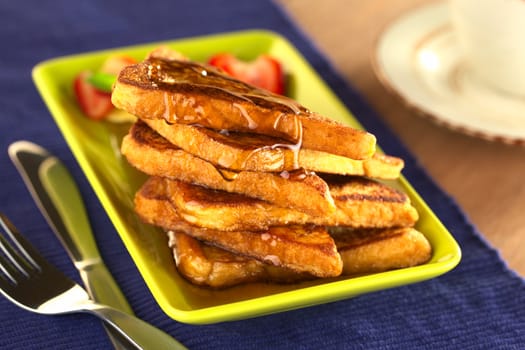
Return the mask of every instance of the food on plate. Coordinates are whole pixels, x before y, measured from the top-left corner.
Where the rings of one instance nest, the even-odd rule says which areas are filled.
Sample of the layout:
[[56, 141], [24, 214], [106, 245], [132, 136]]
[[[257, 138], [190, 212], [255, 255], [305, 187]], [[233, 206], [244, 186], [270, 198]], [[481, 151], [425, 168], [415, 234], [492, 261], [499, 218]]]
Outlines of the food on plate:
[[113, 54], [106, 59], [103, 63], [98, 72], [116, 77], [124, 67], [137, 63], [137, 61], [132, 57], [126, 55], [118, 54]]
[[149, 54], [144, 61], [121, 69], [111, 98], [115, 106], [138, 117], [122, 141], [121, 151], [131, 165], [150, 176], [135, 195], [135, 211], [144, 222], [161, 228], [166, 232], [180, 274], [194, 284], [223, 288], [242, 283], [262, 281], [280, 283], [381, 271], [417, 265], [428, 261], [432, 250], [424, 235], [414, 229], [419, 215], [406, 195], [382, 180], [399, 178], [403, 165], [402, 159], [375, 152], [375, 136], [312, 112], [290, 99], [244, 82], [213, 67], [196, 63], [163, 46]]
[[418, 219], [417, 211], [413, 208], [405, 194], [372, 180], [354, 177], [346, 177], [342, 179], [327, 181], [328, 186], [336, 204], [336, 210], [332, 213], [324, 215], [312, 215], [293, 208], [279, 206], [264, 200], [256, 199], [242, 194], [210, 189], [205, 187], [177, 180], [157, 177], [153, 177], [147, 182], [162, 183], [166, 196], [182, 218], [195, 226], [226, 231], [239, 230], [248, 230], [255, 231], [269, 228], [273, 226], [298, 225], [339, 226], [354, 228], [380, 228], [412, 226]]
[[265, 230], [249, 231], [220, 231], [196, 226], [189, 223], [180, 216], [173, 205], [165, 205], [166, 189], [163, 181], [150, 181], [156, 178], [151, 178], [135, 196], [135, 207], [138, 214], [145, 222], [171, 230], [184, 232], [188, 235], [206, 242], [215, 246], [277, 266], [287, 267], [299, 272], [307, 272], [318, 277], [331, 277], [340, 275], [342, 271], [342, 263], [333, 240], [325, 228], [320, 226], [305, 225], [274, 226]]
[[[85, 115], [94, 120], [107, 120], [111, 122], [132, 122], [136, 119], [130, 114], [115, 108], [111, 102], [111, 93], [117, 76], [123, 67], [137, 63], [135, 59], [127, 55], [113, 54], [106, 59], [97, 71], [82, 71], [75, 77], [73, 87], [75, 97], [81, 109]], [[252, 62], [245, 62], [228, 53], [219, 53], [209, 59], [209, 64], [242, 81], [270, 91], [277, 94], [285, 94], [285, 76], [280, 61], [268, 55], [261, 55]], [[181, 60], [188, 60], [183, 55], [162, 45], [154, 51], [155, 55]]]
[[[251, 258], [235, 254], [225, 250], [200, 241], [179, 231], [167, 231], [169, 239], [169, 245], [177, 262], [178, 269], [184, 277], [193, 283], [199, 285], [222, 288], [243, 283], [256, 282], [290, 283], [311, 280], [315, 277], [307, 273], [300, 273], [288, 268], [270, 265]], [[398, 228], [372, 231], [366, 230], [358, 230], [346, 232], [341, 237], [341, 242], [336, 236], [335, 241], [343, 261], [343, 275], [349, 276], [381, 272], [398, 268], [418, 265], [425, 262], [430, 258], [431, 248], [423, 234], [412, 228]]]
[[175, 146], [148, 127], [140, 120], [131, 127], [129, 134], [124, 137], [121, 147], [122, 153], [132, 165], [146, 174], [151, 175], [171, 178], [229, 192], [240, 193], [267, 201], [284, 207], [290, 206], [315, 215], [322, 215], [335, 211], [335, 205], [326, 182], [313, 172], [308, 173], [298, 170], [285, 176], [281, 173], [241, 171], [237, 172], [220, 168]]
[[218, 68], [230, 75], [244, 82], [267, 90], [273, 93], [284, 95], [285, 91], [285, 76], [283, 68], [281, 64], [277, 59], [265, 54], [258, 56], [255, 60], [248, 62], [239, 59], [230, 53], [220, 53], [211, 57], [208, 61], [209, 64]]
[[169, 179], [165, 179], [167, 194], [172, 204], [186, 221], [198, 226], [219, 229], [224, 231], [241, 229], [248, 230], [256, 230], [274, 226], [281, 226], [291, 224], [309, 224], [321, 226], [340, 226], [356, 228], [377, 227], [384, 228], [389, 227], [410, 226], [414, 225], [418, 218], [418, 213], [411, 205], [406, 195], [383, 184], [372, 180], [355, 177], [346, 177], [335, 180], [328, 180], [324, 177], [336, 205], [335, 211], [325, 215], [313, 215], [294, 208], [279, 206], [268, 201], [258, 199], [238, 193], [231, 193], [219, 190], [215, 190], [185, 182]]
[[186, 279], [197, 285], [222, 288], [244, 283], [257, 282], [290, 283], [313, 279], [315, 277], [307, 273], [302, 273], [286, 268], [264, 263], [258, 260], [236, 254], [200, 241], [179, 231], [167, 231], [169, 239], [169, 246], [173, 251], [173, 255], [177, 263], [177, 268]]
[[76, 100], [83, 113], [88, 117], [94, 120], [108, 120], [114, 122], [126, 122], [133, 121], [136, 119], [132, 115], [114, 107], [111, 101], [111, 96], [112, 86], [116, 77], [122, 68], [128, 65], [136, 63], [136, 60], [128, 56], [120, 55], [112, 55], [106, 59], [99, 70], [95, 72], [86, 70], [78, 73], [73, 82], [73, 92]]
[[159, 119], [171, 123], [198, 125], [213, 129], [261, 134], [281, 138], [287, 141], [286, 147], [297, 149], [301, 147], [335, 154], [355, 159], [367, 159], [375, 152], [376, 138], [370, 133], [350, 127], [308, 110], [292, 99], [258, 88], [235, 79], [210, 66], [200, 64], [195, 62], [165, 59], [157, 53], [152, 53], [147, 59], [135, 65], [125, 67], [120, 73], [112, 94], [112, 101], [115, 106], [143, 119]]
[[349, 231], [345, 228], [332, 228], [331, 233], [343, 262], [343, 274], [347, 275], [367, 273], [375, 273], [400, 268], [414, 266], [427, 262], [430, 259], [432, 251], [430, 244], [423, 234], [412, 227], [396, 227], [398, 228], [376, 229], [358, 229]]
[[98, 120], [105, 118], [114, 108], [111, 99], [111, 93], [106, 92], [98, 89], [92, 84], [89, 81], [91, 73], [87, 71], [83, 71], [76, 76], [73, 86], [76, 99], [82, 111], [91, 119]]
[[[318, 277], [311, 273], [288, 267], [276, 258], [283, 254], [266, 256], [271, 262], [270, 264], [246, 255], [235, 254], [221, 248], [220, 244], [205, 243], [186, 231], [174, 229], [180, 222], [169, 222], [177, 219], [177, 213], [161, 188], [149, 180], [137, 197], [137, 206], [145, 221], [165, 228], [169, 239], [169, 246], [172, 250], [180, 273], [195, 284], [216, 287], [225, 287], [241, 283], [254, 282], [267, 282], [288, 283], [309, 280]], [[371, 229], [345, 229], [333, 233], [334, 242], [343, 263], [342, 267], [344, 276], [385, 271], [391, 269], [417, 265], [428, 260], [431, 253], [431, 247], [421, 233], [410, 227], [401, 228]], [[294, 245], [303, 242], [284, 241], [270, 231], [260, 231], [258, 232], [244, 232], [250, 239], [240, 239], [241, 244], [257, 245], [262, 239], [262, 247], [289, 249], [295, 254]], [[300, 247], [300, 252], [304, 253], [304, 248]], [[293, 255], [288, 251], [288, 257]], [[247, 247], [248, 252], [253, 248]], [[328, 245], [332, 250], [332, 244]]]
[[142, 119], [148, 126], [172, 143], [186, 151], [212, 163], [218, 167], [240, 171], [255, 171], [272, 172], [289, 171], [301, 168], [316, 172], [329, 173], [345, 175], [363, 175], [376, 178], [387, 179], [397, 179], [404, 164], [400, 158], [384, 155], [377, 153], [365, 160], [357, 160], [337, 155], [327, 152], [298, 147], [297, 150], [288, 145], [286, 141], [278, 138], [250, 133], [218, 131], [187, 124], [167, 124], [164, 120], [156, 119]]

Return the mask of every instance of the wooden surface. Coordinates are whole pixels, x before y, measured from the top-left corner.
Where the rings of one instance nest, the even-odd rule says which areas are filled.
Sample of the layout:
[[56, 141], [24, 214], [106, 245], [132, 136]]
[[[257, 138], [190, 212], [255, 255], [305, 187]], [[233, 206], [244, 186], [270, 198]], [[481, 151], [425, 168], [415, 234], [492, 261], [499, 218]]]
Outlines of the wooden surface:
[[432, 1], [410, 0], [279, 0], [292, 18], [350, 82], [367, 98], [369, 102], [399, 136], [420, 162], [443, 189], [455, 198], [469, 218], [491, 245], [497, 249], [509, 266], [521, 275], [525, 277], [525, 148], [492, 143], [460, 134], [436, 125], [405, 106], [403, 102], [384, 88], [374, 74], [371, 62], [375, 42], [390, 22], [407, 11]]

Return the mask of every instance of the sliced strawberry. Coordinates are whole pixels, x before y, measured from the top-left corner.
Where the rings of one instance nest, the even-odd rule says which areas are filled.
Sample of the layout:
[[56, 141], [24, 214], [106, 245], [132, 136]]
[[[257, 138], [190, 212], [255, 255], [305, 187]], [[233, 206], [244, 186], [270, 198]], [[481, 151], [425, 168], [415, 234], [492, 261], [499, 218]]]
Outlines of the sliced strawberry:
[[219, 68], [228, 74], [238, 79], [247, 83], [270, 91], [279, 94], [284, 94], [285, 86], [285, 81], [282, 67], [279, 61], [268, 55], [261, 55], [255, 60], [251, 62], [247, 62], [240, 60], [233, 55], [228, 53], [223, 53], [212, 56], [208, 62], [211, 65]]
[[220, 53], [213, 56], [209, 59], [208, 64], [216, 67], [233, 76], [235, 71], [233, 66], [239, 65], [240, 61], [233, 55], [228, 53]]
[[85, 114], [92, 119], [99, 120], [105, 117], [113, 108], [111, 101], [111, 94], [97, 90], [96, 88], [87, 81], [91, 73], [87, 71], [84, 71], [77, 75], [74, 81], [73, 88], [74, 86], [74, 93], [78, 103]]

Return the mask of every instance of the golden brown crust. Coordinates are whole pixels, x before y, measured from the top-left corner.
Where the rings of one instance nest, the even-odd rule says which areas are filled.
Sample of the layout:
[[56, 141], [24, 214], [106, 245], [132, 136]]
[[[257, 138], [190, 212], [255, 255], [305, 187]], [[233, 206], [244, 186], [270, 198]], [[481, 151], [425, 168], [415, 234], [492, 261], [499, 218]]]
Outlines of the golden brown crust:
[[[257, 133], [295, 141], [302, 135], [302, 143], [305, 148], [328, 152], [355, 159], [366, 159], [374, 154], [376, 141], [373, 135], [364, 131], [355, 129], [330, 119], [308, 111], [291, 99], [266, 92], [235, 80], [210, 67], [197, 65], [196, 63], [165, 59], [161, 57], [147, 59], [141, 63], [124, 68], [119, 75], [112, 94], [112, 101], [115, 106], [143, 119], [167, 119], [174, 122], [186, 124], [199, 124], [213, 129]], [[208, 73], [200, 74], [200, 70]]]
[[345, 222], [359, 222], [361, 227], [377, 227], [381, 228], [395, 226], [413, 226], [419, 218], [418, 212], [411, 204], [408, 196], [404, 193], [384, 184], [368, 179], [357, 177], [322, 175], [329, 185], [330, 192], [336, 204], [337, 210], [332, 214], [340, 225]]
[[298, 210], [307, 212], [313, 215], [324, 215], [334, 211], [335, 207], [326, 182], [314, 174], [307, 174], [301, 179], [291, 177], [287, 179], [277, 174], [245, 171], [233, 174], [231, 179], [224, 178], [230, 174], [222, 173], [210, 163], [194, 156], [173, 145], [141, 122], [136, 122], [123, 140], [121, 148], [123, 154], [134, 167], [150, 175], [169, 177], [183, 181], [229, 192], [240, 193], [267, 201], [285, 207], [293, 207]]
[[313, 216], [293, 209], [277, 206], [268, 202], [252, 198], [239, 194], [209, 189], [204, 187], [175, 180], [164, 180], [166, 188], [170, 201], [185, 220], [197, 226], [223, 230], [249, 230], [266, 229], [272, 226], [281, 226], [291, 224], [311, 224], [324, 226], [371, 227], [377, 228], [411, 226], [417, 221], [417, 213], [405, 195], [383, 184], [370, 180], [358, 178], [346, 178], [344, 183], [339, 182], [334, 185], [334, 190], [337, 194], [337, 207], [334, 213], [321, 216]]
[[[224, 288], [243, 283], [258, 282], [291, 283], [311, 279], [311, 274], [301, 274], [285, 268], [275, 267], [250, 258], [238, 255], [204, 243], [179, 231], [171, 231], [167, 233], [170, 238], [170, 243], [179, 272], [192, 283], [217, 288]], [[355, 275], [380, 272], [419, 265], [428, 261], [431, 257], [432, 251], [429, 243], [421, 233], [411, 228], [401, 229], [367, 230], [359, 230], [339, 232], [333, 234], [338, 249], [343, 261], [343, 275]]]
[[383, 230], [378, 229], [370, 230], [342, 230], [332, 233], [343, 261], [343, 274], [348, 275], [367, 273], [373, 273], [419, 265], [425, 263], [431, 258], [432, 250], [430, 244], [424, 235], [415, 229], [408, 227], [406, 228], [395, 228]]
[[272, 172], [289, 171], [301, 168], [311, 171], [345, 175], [360, 175], [383, 179], [397, 179], [404, 165], [400, 158], [377, 154], [367, 160], [357, 160], [337, 155], [331, 153], [304, 148], [299, 149], [288, 141], [265, 135], [259, 135], [251, 133], [229, 132], [219, 132], [215, 130], [196, 126], [181, 124], [168, 124], [162, 119], [142, 119], [147, 125], [175, 145], [196, 156], [223, 168], [235, 170]]
[[204, 243], [179, 231], [168, 231], [169, 245], [172, 249], [177, 268], [180, 274], [194, 284], [216, 288], [224, 288], [244, 283], [257, 282], [291, 283], [314, 278], [313, 276], [305, 273], [298, 273], [292, 270], [263, 263], [254, 259], [234, 254], [228, 251]]
[[167, 230], [181, 231], [195, 238], [200, 239], [210, 244], [235, 253], [253, 258], [263, 262], [291, 269], [298, 272], [306, 272], [318, 277], [329, 277], [338, 276], [342, 270], [342, 264], [333, 240], [324, 228], [309, 226], [274, 227], [267, 230], [255, 231], [222, 231], [199, 228], [188, 223], [182, 219], [166, 197], [164, 183], [161, 179], [153, 177], [149, 179], [135, 197], [135, 209], [139, 216], [147, 223], [161, 227]]

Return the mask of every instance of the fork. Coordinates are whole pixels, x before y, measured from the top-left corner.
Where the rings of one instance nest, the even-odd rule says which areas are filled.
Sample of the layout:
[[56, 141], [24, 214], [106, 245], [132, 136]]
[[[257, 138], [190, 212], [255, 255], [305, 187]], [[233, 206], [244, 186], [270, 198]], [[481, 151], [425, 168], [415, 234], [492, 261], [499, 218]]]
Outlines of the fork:
[[97, 303], [91, 300], [84, 288], [69, 278], [45, 260], [37, 251], [22, 235], [4, 214], [0, 213], [0, 225], [5, 233], [0, 232], [0, 262], [0, 292], [8, 299], [17, 305], [29, 311], [47, 315], [64, 314], [79, 312], [89, 313], [99, 317], [140, 349], [186, 349], [184, 346], [167, 334], [147, 323], [135, 317], [105, 305]]

